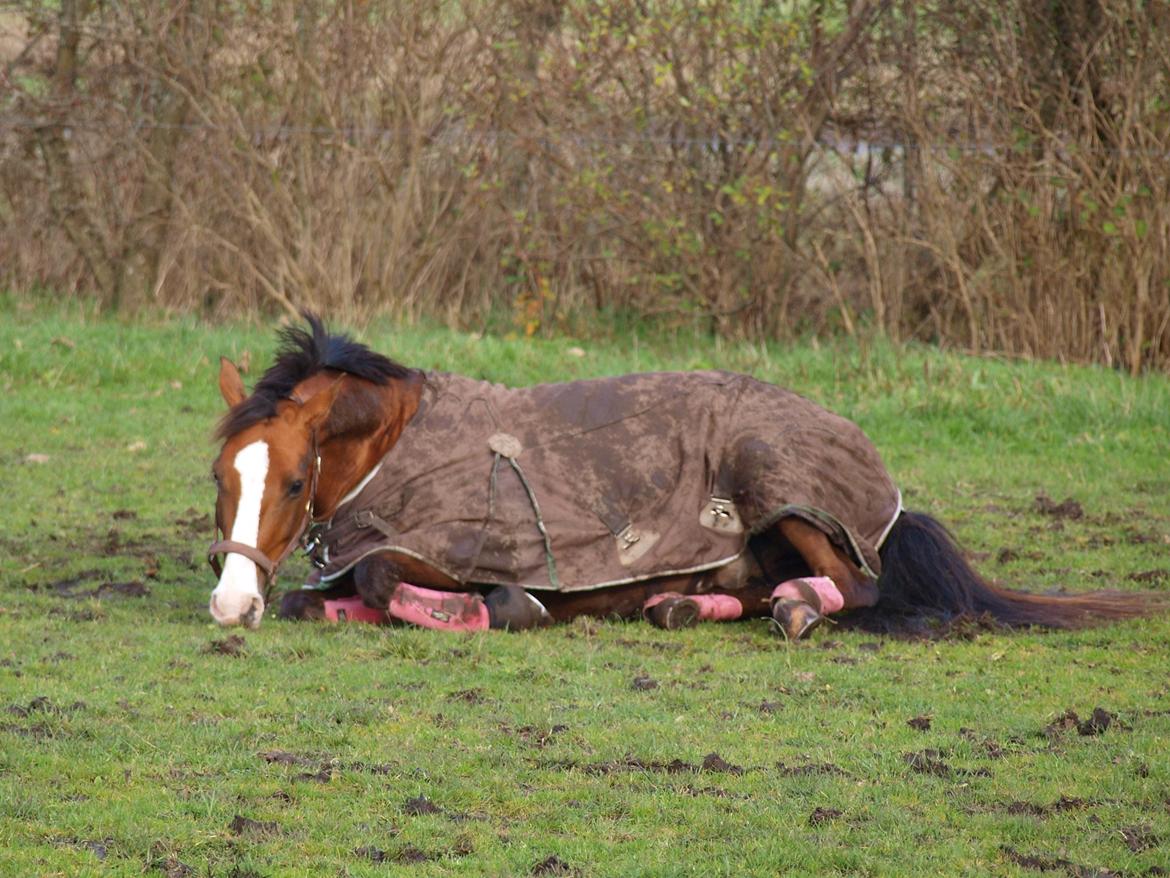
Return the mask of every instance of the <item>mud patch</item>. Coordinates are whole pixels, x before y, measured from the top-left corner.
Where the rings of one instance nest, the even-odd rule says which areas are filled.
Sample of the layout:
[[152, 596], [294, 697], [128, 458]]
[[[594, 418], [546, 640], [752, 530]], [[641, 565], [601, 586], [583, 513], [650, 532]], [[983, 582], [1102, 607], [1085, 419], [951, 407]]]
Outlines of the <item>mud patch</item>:
[[706, 772], [727, 773], [739, 775], [743, 773], [744, 769], [740, 766], [729, 763], [722, 758], [719, 754], [712, 752], [705, 756], [701, 766], [701, 770]]
[[94, 588], [81, 588], [81, 586], [106, 578], [106, 574], [100, 571], [89, 570], [67, 578], [47, 583], [31, 583], [25, 586], [29, 591], [38, 592], [44, 589], [51, 590], [54, 595], [60, 598], [74, 600], [95, 598], [100, 600], [114, 596], [121, 597], [148, 597], [151, 593], [149, 587], [139, 580], [133, 580], [117, 582], [106, 581]]
[[914, 730], [924, 732], [930, 730], [932, 722], [932, 716], [923, 714], [913, 717], [907, 720], [907, 725]]
[[85, 839], [72, 837], [63, 839], [55, 843], [61, 845], [89, 851], [94, 857], [100, 861], [105, 861], [108, 855], [109, 849], [113, 844], [113, 839], [107, 838], [99, 840]]
[[1063, 519], [1078, 520], [1084, 518], [1085, 514], [1082, 505], [1073, 498], [1069, 497], [1058, 503], [1045, 493], [1041, 492], [1035, 496], [1033, 508], [1036, 513], [1049, 516], [1059, 520]]
[[581, 872], [554, 854], [533, 865], [529, 874], [533, 876], [579, 876]]
[[151, 857], [147, 867], [153, 872], [159, 873], [168, 878], [191, 878], [196, 875], [194, 868], [180, 861], [174, 853], [164, 853], [166, 845], [157, 843], [152, 846]]
[[1161, 842], [1160, 837], [1154, 834], [1149, 826], [1129, 826], [1118, 829], [1122, 838], [1131, 852], [1138, 853], [1158, 847]]
[[921, 751], [903, 754], [903, 758], [906, 765], [915, 773], [932, 775], [942, 778], [950, 778], [954, 776], [971, 777], [990, 777], [990, 772], [985, 769], [957, 769], [942, 760], [942, 752], [932, 747]]
[[363, 860], [367, 860], [376, 864], [381, 864], [387, 862], [389, 857], [386, 851], [372, 846], [364, 846], [358, 848], [353, 851], [353, 855]]
[[410, 844], [407, 844], [393, 854], [373, 846], [365, 846], [355, 849], [353, 853], [358, 858], [377, 864], [395, 863], [405, 865], [411, 865], [430, 861], [437, 858]]
[[23, 718], [39, 714], [46, 715], [59, 715], [71, 713], [87, 709], [88, 705], [81, 701], [76, 701], [68, 706], [59, 706], [55, 704], [46, 696], [39, 696], [32, 699], [27, 705], [11, 704], [5, 710], [9, 714]]
[[782, 776], [791, 777], [797, 777], [823, 775], [834, 775], [844, 777], [850, 777], [849, 773], [832, 763], [806, 763], [798, 765], [787, 765], [779, 761], [775, 767]]
[[614, 644], [628, 649], [642, 649], [660, 652], [670, 652], [683, 650], [684, 646], [683, 643], [671, 640], [653, 641], [641, 641], [622, 638], [614, 640]]
[[212, 531], [212, 521], [210, 513], [204, 512], [190, 506], [182, 515], [175, 519], [175, 525], [183, 530], [183, 536], [197, 536], [210, 535]]
[[403, 811], [408, 815], [415, 816], [439, 814], [443, 814], [443, 810], [436, 805], [424, 795], [421, 795], [416, 797], [407, 799], [403, 806]]
[[402, 864], [416, 864], [426, 862], [431, 859], [430, 855], [409, 843], [402, 847], [393, 858], [394, 862]]
[[483, 704], [488, 701], [482, 689], [476, 688], [471, 688], [453, 692], [448, 696], [449, 700], [460, 701], [472, 706], [478, 706]]
[[1091, 805], [1088, 801], [1080, 798], [1062, 796], [1050, 805], [1042, 805], [1020, 801], [1015, 801], [1008, 803], [1005, 809], [1008, 814], [1047, 817], [1054, 814], [1083, 809]]
[[656, 689], [659, 687], [658, 681], [647, 675], [640, 675], [634, 677], [630, 685], [631, 689], [635, 691], [648, 691]]
[[268, 763], [287, 765], [304, 766], [318, 763], [317, 759], [305, 756], [298, 755], [287, 751], [279, 750], [263, 751], [257, 755]]
[[1117, 715], [1101, 707], [1096, 707], [1088, 719], [1082, 720], [1074, 710], [1069, 709], [1045, 726], [1041, 733], [1051, 741], [1059, 737], [1067, 731], [1075, 729], [1080, 736], [1097, 736], [1112, 728], [1128, 731], [1132, 728], [1119, 719]]
[[538, 767], [565, 771], [576, 771], [595, 776], [602, 776], [624, 772], [641, 772], [675, 774], [684, 773], [698, 773], [699, 767], [694, 764], [677, 759], [668, 762], [646, 761], [630, 756], [622, 759], [599, 763], [581, 763], [571, 760], [554, 761], [538, 763]]
[[316, 772], [308, 772], [295, 775], [294, 780], [305, 782], [323, 783], [323, 784], [332, 782], [338, 775], [338, 771], [335, 765], [325, 764]]
[[569, 727], [563, 724], [557, 724], [547, 729], [527, 725], [514, 729], [506, 724], [501, 724], [498, 729], [505, 734], [517, 737], [522, 743], [529, 747], [544, 748], [551, 744], [560, 733], [567, 731]]
[[264, 821], [256, 820], [237, 814], [228, 826], [233, 835], [255, 838], [269, 837], [280, 833], [280, 828], [278, 823], [274, 821]]
[[843, 811], [835, 808], [817, 807], [810, 815], [807, 823], [811, 826], [818, 826], [825, 823], [839, 818], [843, 816]]
[[715, 787], [697, 787], [688, 784], [675, 788], [675, 792], [696, 798], [706, 796], [723, 799], [751, 800], [750, 796], [742, 794], [733, 794], [721, 788]]
[[1012, 848], [1005, 846], [1001, 849], [1008, 860], [1022, 868], [1043, 871], [1061, 871], [1075, 878], [1115, 878], [1117, 873], [1076, 864], [1066, 859], [1057, 857], [1046, 857], [1024, 854]]
[[959, 731], [960, 736], [967, 740], [980, 749], [983, 756], [989, 759], [1002, 759], [1006, 754], [1004, 747], [997, 741], [989, 737], [979, 735], [971, 729], [966, 727], [961, 727]]
[[1151, 584], [1163, 582], [1170, 582], [1170, 569], [1163, 568], [1128, 574], [1127, 578], [1132, 581], [1147, 584]]
[[242, 657], [246, 655], [246, 640], [242, 635], [234, 634], [226, 638], [210, 641], [203, 649], [203, 653], [226, 655], [232, 657]]

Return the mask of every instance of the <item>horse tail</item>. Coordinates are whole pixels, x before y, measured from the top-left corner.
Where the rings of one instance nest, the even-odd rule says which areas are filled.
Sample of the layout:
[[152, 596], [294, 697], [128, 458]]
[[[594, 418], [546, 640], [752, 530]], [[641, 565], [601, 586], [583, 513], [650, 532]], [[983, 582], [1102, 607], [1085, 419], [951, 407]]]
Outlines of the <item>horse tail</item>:
[[972, 567], [946, 526], [925, 513], [903, 512], [894, 524], [880, 550], [883, 568], [878, 580], [879, 602], [875, 610], [908, 615], [932, 615], [944, 618], [989, 616], [1007, 627], [1034, 626], [1067, 629], [1086, 627], [1111, 621], [1139, 617], [1170, 609], [1170, 595], [1147, 592], [1096, 592], [1074, 595], [1042, 595], [1000, 588], [987, 582]]

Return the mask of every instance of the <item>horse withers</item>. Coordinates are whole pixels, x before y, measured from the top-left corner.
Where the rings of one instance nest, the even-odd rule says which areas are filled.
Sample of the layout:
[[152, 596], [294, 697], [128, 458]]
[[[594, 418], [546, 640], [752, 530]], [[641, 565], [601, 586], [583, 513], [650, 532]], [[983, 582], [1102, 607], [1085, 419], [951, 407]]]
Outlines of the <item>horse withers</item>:
[[985, 582], [968, 564], [945, 528], [929, 516], [903, 510], [899, 493], [872, 444], [856, 425], [785, 389], [729, 372], [650, 373], [514, 389], [457, 375], [410, 369], [326, 328], [310, 314], [308, 330], [286, 328], [276, 361], [248, 394], [234, 364], [221, 360], [219, 387], [229, 408], [217, 431], [223, 445], [214, 465], [218, 538], [208, 554], [219, 580], [209, 606], [220, 624], [258, 626], [282, 560], [303, 544], [318, 566], [308, 584], [283, 596], [279, 615], [288, 618], [334, 618], [340, 605], [423, 626], [459, 630], [532, 627], [583, 615], [637, 617], [668, 628], [748, 617], [768, 617], [790, 639], [804, 637], [829, 615], [866, 607], [888, 614], [990, 615], [1004, 624], [1073, 627], [1145, 614], [1163, 606], [1158, 596], [1106, 593], [1047, 597], [1002, 589]]

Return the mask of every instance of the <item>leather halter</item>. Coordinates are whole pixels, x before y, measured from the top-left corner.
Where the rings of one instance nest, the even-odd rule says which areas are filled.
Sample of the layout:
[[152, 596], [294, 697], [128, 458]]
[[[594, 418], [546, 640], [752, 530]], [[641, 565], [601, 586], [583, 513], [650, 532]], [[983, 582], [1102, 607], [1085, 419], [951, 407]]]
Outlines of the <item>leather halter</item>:
[[[258, 548], [226, 538], [215, 540], [208, 548], [208, 561], [218, 580], [222, 574], [222, 567], [218, 555], [239, 554], [251, 560], [263, 575], [262, 592], [265, 602], [269, 603], [270, 593], [275, 584], [276, 572], [283, 562], [303, 540], [313, 522], [314, 504], [321, 464], [321, 459], [315, 430], [312, 436], [312, 451], [314, 463], [310, 479], [310, 487], [303, 517], [292, 539], [275, 561]], [[217, 536], [224, 534], [217, 512], [215, 531]]]

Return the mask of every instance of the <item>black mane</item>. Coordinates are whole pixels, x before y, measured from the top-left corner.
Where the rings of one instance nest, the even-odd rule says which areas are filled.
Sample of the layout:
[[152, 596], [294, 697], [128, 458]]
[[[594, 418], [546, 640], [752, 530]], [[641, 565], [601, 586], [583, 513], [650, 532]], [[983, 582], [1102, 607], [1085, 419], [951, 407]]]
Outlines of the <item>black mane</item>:
[[281, 342], [274, 364], [266, 371], [247, 398], [229, 410], [218, 426], [216, 436], [223, 441], [255, 424], [275, 416], [278, 402], [288, 398], [296, 385], [322, 370], [330, 369], [356, 376], [380, 385], [386, 384], [389, 380], [409, 377], [415, 371], [375, 352], [345, 335], [331, 335], [327, 333], [319, 317], [311, 312], [302, 312], [310, 327], [310, 331], [288, 326], [279, 332]]

